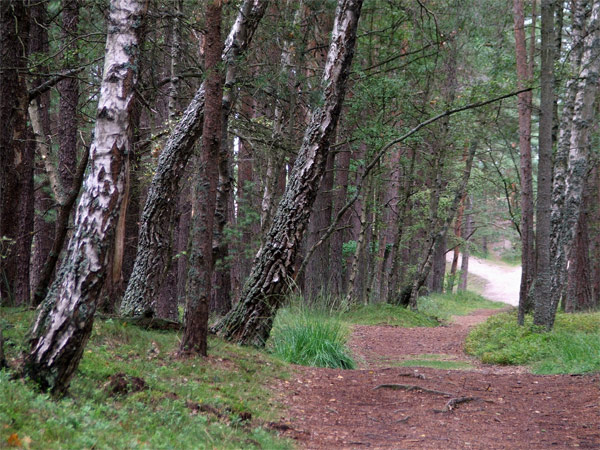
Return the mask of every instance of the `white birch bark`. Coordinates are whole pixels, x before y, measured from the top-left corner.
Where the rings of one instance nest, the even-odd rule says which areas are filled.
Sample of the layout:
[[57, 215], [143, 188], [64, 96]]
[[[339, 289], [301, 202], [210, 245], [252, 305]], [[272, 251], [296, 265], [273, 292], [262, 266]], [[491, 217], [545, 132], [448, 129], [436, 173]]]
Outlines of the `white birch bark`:
[[50, 292], [40, 307], [30, 335], [31, 350], [25, 361], [25, 373], [45, 390], [60, 396], [65, 392], [82, 356], [83, 350], [91, 332], [98, 294], [105, 276], [108, 251], [111, 245], [123, 195], [126, 161], [131, 148], [130, 112], [134, 96], [134, 88], [137, 81], [137, 59], [139, 52], [139, 34], [146, 7], [146, 1], [126, 0], [111, 0], [104, 67], [93, 142], [90, 151], [90, 163], [82, 194], [76, 210], [75, 231], [70, 241], [64, 263]]
[[[566, 287], [568, 259], [573, 246], [577, 222], [582, 204], [583, 190], [588, 170], [589, 140], [589, 130], [594, 114], [594, 105], [600, 77], [600, 0], [588, 1], [578, 1], [576, 14], [583, 14], [591, 6], [591, 10], [585, 31], [580, 34], [582, 42], [574, 42], [574, 46], [581, 45], [582, 54], [579, 66], [572, 67], [576, 76], [569, 89], [571, 97], [566, 99], [565, 113], [561, 121], [558, 152], [557, 152], [552, 195], [553, 199], [551, 221], [552, 228], [551, 247], [550, 297], [545, 308], [536, 313], [536, 323], [550, 329], [553, 325], [557, 307]], [[572, 108], [567, 104], [572, 102]]]

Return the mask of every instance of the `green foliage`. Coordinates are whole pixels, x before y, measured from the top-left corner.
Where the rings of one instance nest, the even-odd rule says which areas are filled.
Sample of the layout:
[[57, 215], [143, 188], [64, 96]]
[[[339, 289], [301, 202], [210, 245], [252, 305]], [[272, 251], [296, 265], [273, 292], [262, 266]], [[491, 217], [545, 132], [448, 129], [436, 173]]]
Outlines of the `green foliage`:
[[494, 316], [471, 332], [466, 340], [466, 351], [480, 358], [484, 363], [509, 364], [529, 364], [535, 373], [582, 373], [600, 371], [600, 313], [576, 314], [557, 313], [554, 331], [546, 333], [532, 324], [532, 318], [527, 316], [525, 326], [518, 326], [515, 313]]
[[339, 318], [319, 311], [293, 307], [281, 310], [276, 317], [268, 347], [279, 357], [288, 362], [307, 366], [352, 369], [356, 366], [345, 344], [349, 333], [348, 327], [344, 325]]
[[[38, 393], [30, 383], [22, 380], [11, 380], [8, 372], [0, 372], [0, 448], [4, 448], [11, 436], [21, 442], [24, 449], [77, 449], [86, 448], [113, 449], [290, 448], [288, 441], [279, 439], [262, 426], [267, 421], [276, 420], [279, 412], [267, 388], [270, 381], [287, 376], [284, 364], [258, 351], [231, 345], [215, 338], [209, 342], [211, 356], [207, 359], [179, 359], [174, 356], [178, 345], [178, 336], [171, 332], [148, 331], [113, 320], [97, 323], [79, 368], [72, 382], [68, 397], [60, 401], [54, 401], [46, 395]], [[0, 307], [0, 317], [9, 343], [21, 342], [34, 312]], [[107, 389], [109, 376], [120, 373], [143, 378], [149, 388], [140, 392], [112, 396]], [[14, 361], [21, 348], [10, 343], [7, 347], [8, 359]], [[207, 405], [206, 413], [198, 405]]]
[[467, 315], [473, 311], [479, 309], [500, 309], [506, 307], [506, 304], [487, 300], [479, 295], [469, 291], [462, 291], [455, 294], [433, 294], [419, 299], [418, 307], [420, 311], [424, 313], [442, 320], [450, 320], [451, 316], [456, 315]]

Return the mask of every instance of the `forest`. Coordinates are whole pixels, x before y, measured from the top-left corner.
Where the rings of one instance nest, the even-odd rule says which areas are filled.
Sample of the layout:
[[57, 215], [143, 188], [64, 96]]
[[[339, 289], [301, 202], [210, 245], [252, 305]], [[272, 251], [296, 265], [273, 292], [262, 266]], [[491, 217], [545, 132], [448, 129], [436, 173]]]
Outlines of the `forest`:
[[[0, 448], [349, 448], [384, 443], [386, 417], [371, 420], [372, 431], [364, 424], [330, 429], [322, 416], [353, 408], [335, 402], [373, 396], [349, 390], [329, 391], [338, 379], [366, 386], [364, 370], [377, 370], [376, 395], [415, 398], [410, 412], [392, 424], [414, 422], [419, 395], [443, 396], [442, 409], [430, 405], [418, 429], [392, 438], [403, 448], [463, 448], [463, 441], [475, 439], [475, 448], [530, 448], [600, 446], [599, 364], [600, 360], [600, 185], [599, 154], [600, 0], [200, 0], [1, 0], [0, 17]], [[489, 414], [490, 435], [475, 437], [471, 427], [447, 430], [435, 421], [466, 411], [499, 407], [497, 397], [471, 391], [453, 393], [459, 369], [471, 371], [475, 385], [486, 364], [530, 366], [526, 373], [494, 369], [500, 395], [523, 408], [539, 400], [511, 392], [513, 384], [538, 383], [538, 373], [560, 374], [538, 388], [548, 395], [559, 387], [574, 397], [553, 408], [552, 419], [531, 425], [546, 437], [534, 445], [528, 429], [505, 410]], [[490, 264], [505, 273], [520, 269], [519, 284], [474, 274], [475, 264]], [[318, 357], [288, 356], [284, 347], [317, 346]], [[325, 326], [341, 344], [333, 353], [317, 325]], [[306, 344], [291, 342], [295, 327], [308, 335]], [[564, 429], [560, 411], [568, 411], [574, 430]], [[517, 429], [521, 440], [507, 442], [506, 429]], [[419, 378], [421, 385], [397, 384], [400, 377]], [[569, 344], [570, 363], [554, 359]], [[332, 367], [339, 372], [310, 372], [305, 367]], [[453, 342], [448, 354], [435, 346]], [[289, 395], [304, 399], [302, 410]], [[418, 341], [431, 352], [413, 350]]]

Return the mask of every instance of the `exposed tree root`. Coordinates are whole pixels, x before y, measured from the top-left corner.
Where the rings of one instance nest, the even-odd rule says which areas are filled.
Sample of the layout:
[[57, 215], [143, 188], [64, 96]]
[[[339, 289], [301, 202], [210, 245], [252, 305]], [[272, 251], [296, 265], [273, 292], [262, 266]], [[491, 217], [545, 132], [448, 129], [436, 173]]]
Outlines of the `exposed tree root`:
[[436, 412], [442, 413], [451, 411], [455, 409], [457, 405], [473, 401], [479, 400], [479, 397], [457, 397], [449, 400], [446, 404], [442, 410], [433, 410]]
[[415, 385], [393, 384], [382, 384], [377, 386], [372, 390], [385, 389], [399, 390], [412, 391], [421, 391], [438, 395], [441, 395], [449, 397], [453, 397], [453, 394], [441, 391], [430, 389]]

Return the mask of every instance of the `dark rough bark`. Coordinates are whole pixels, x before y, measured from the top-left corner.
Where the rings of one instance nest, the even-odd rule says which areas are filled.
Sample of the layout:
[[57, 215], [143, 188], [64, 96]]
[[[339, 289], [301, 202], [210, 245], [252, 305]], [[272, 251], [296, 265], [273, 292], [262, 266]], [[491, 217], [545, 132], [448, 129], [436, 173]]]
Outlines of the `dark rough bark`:
[[590, 245], [589, 236], [587, 207], [589, 202], [588, 196], [584, 195], [583, 204], [578, 221], [572, 250], [568, 267], [568, 276], [566, 294], [564, 301], [564, 307], [566, 312], [575, 312], [591, 310], [595, 305], [592, 296], [589, 250]]
[[[158, 163], [141, 216], [137, 255], [133, 270], [121, 306], [121, 314], [130, 316], [154, 314], [156, 293], [165, 275], [164, 271], [170, 250], [170, 230], [172, 226], [175, 203], [187, 162], [192, 154], [194, 146], [202, 131], [205, 96], [204, 84], [198, 90], [169, 137], [160, 155]], [[234, 64], [236, 59], [245, 51], [249, 44], [268, 3], [264, 1], [244, 0], [237, 18], [226, 41], [222, 59], [229, 64]]]
[[225, 338], [242, 344], [263, 346], [270, 333], [274, 316], [287, 289], [295, 267], [295, 258], [303, 237], [321, 178], [324, 172], [328, 151], [340, 113], [353, 54], [359, 15], [362, 4], [362, 0], [339, 0], [327, 61], [322, 80], [322, 106], [314, 110], [288, 184], [276, 212], [265, 241], [255, 260], [251, 274], [239, 302], [214, 329]]
[[[59, 96], [58, 139], [59, 144], [58, 159], [58, 172], [62, 188], [64, 193], [70, 192], [74, 187], [74, 180], [77, 163], [78, 102], [79, 98], [79, 81], [74, 76], [60, 81], [57, 85]], [[78, 0], [62, 0], [62, 22], [61, 33], [63, 42], [67, 44], [64, 49], [63, 62], [65, 68], [75, 67], [78, 59], [78, 40], [79, 4]]]
[[29, 264], [33, 223], [33, 155], [27, 141], [27, 113], [28, 95], [25, 81], [27, 62], [27, 48], [29, 19], [25, 2], [12, 0], [0, 1], [0, 256], [0, 304], [17, 304], [29, 301], [22, 295], [27, 295], [29, 288]]
[[145, 11], [145, 3], [131, 0], [112, 0], [110, 7], [104, 69], [98, 106], [95, 131], [90, 153], [91, 161], [83, 192], [78, 204], [74, 235], [70, 241], [66, 257], [51, 291], [40, 307], [30, 334], [30, 351], [25, 360], [24, 373], [44, 390], [48, 390], [57, 396], [65, 393], [82, 356], [85, 345], [91, 333], [99, 293], [106, 274], [106, 258], [114, 237], [114, 230], [123, 194], [126, 158], [131, 149], [132, 131], [130, 125], [130, 114], [138, 75], [136, 71], [139, 48], [139, 35]]
[[222, 128], [222, 116], [223, 78], [220, 67], [222, 47], [221, 34], [222, 7], [220, 0], [213, 0], [206, 6], [205, 61], [205, 69], [208, 75], [205, 81], [205, 101], [202, 144], [202, 150], [195, 188], [195, 199], [197, 211], [192, 219], [191, 238], [184, 324], [184, 330], [179, 350], [181, 354], [207, 356], [207, 340], [209, 305], [211, 293], [214, 262], [213, 257], [213, 234], [219, 177], [219, 156], [221, 152]]
[[[540, 113], [539, 136], [538, 189], [536, 212], [536, 241], [535, 245], [536, 257], [536, 277], [534, 287], [535, 317], [534, 322], [539, 325], [550, 322], [550, 307], [548, 303], [550, 298], [550, 238], [551, 224], [550, 220], [552, 183], [552, 136], [554, 92], [554, 75], [553, 71], [554, 61], [554, 16], [555, 2], [551, 0], [542, 0], [541, 7], [541, 36]], [[563, 114], [570, 115], [566, 110]]]

